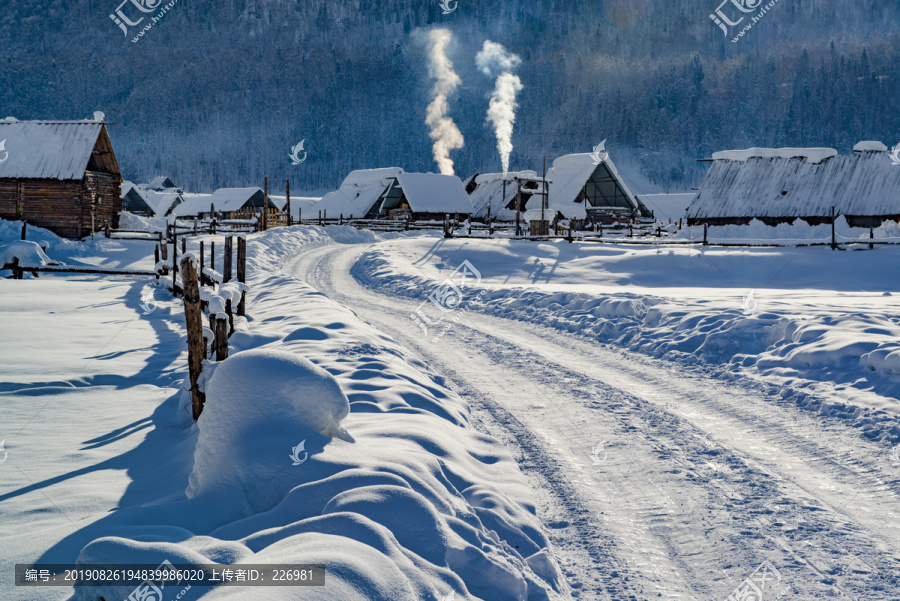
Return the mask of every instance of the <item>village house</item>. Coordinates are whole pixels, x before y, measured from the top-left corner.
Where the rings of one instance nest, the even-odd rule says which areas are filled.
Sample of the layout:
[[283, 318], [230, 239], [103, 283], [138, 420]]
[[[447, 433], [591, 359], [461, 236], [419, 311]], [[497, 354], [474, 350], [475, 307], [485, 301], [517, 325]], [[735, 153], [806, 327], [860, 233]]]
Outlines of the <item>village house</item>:
[[[549, 190], [548, 208], [562, 218], [597, 222], [627, 221], [641, 217], [652, 218], [652, 213], [630, 191], [607, 153], [599, 155], [585, 153], [567, 155], [557, 158], [548, 172]], [[527, 209], [540, 209], [540, 197], [536, 195], [528, 204]]]
[[446, 215], [458, 220], [469, 218], [473, 211], [472, 204], [460, 179], [455, 176], [427, 173], [401, 173], [392, 178], [388, 187], [366, 216], [370, 218], [388, 218], [409, 219], [413, 221], [443, 220]]
[[210, 195], [204, 194], [184, 194], [184, 202], [176, 206], [173, 211], [176, 216], [184, 218], [209, 218], [214, 213], [228, 218], [247, 217], [251, 216], [263, 208], [277, 209], [271, 200], [266, 198], [265, 192], [261, 188], [255, 187], [247, 188], [220, 188]]
[[329, 218], [362, 218], [369, 214], [375, 205], [381, 198], [396, 176], [403, 173], [403, 169], [394, 167], [376, 169], [355, 170], [348, 174], [338, 189], [327, 194], [310, 209]]
[[542, 179], [533, 171], [514, 172], [489, 174], [479, 174], [469, 179], [466, 183], [466, 190], [469, 196], [473, 209], [472, 217], [479, 220], [510, 221], [515, 220], [516, 210], [524, 211], [529, 201], [533, 196], [542, 194]]
[[0, 122], [0, 142], [4, 149], [0, 154], [0, 219], [25, 220], [34, 225], [46, 228], [63, 237], [82, 238], [107, 225], [117, 227], [122, 201], [121, 190], [122, 178], [114, 151], [105, 126], [104, 114], [97, 112], [92, 120], [70, 121], [19, 121], [9, 117]]
[[812, 225], [830, 223], [833, 214], [845, 217], [852, 227], [876, 227], [886, 220], [900, 221], [900, 170], [882, 142], [861, 142], [855, 146], [853, 155], [841, 155], [833, 148], [796, 148], [774, 149], [756, 148], [713, 153], [712, 164], [688, 210], [688, 225], [707, 224], [713, 225], [746, 224], [755, 218], [771, 226], [801, 219]]

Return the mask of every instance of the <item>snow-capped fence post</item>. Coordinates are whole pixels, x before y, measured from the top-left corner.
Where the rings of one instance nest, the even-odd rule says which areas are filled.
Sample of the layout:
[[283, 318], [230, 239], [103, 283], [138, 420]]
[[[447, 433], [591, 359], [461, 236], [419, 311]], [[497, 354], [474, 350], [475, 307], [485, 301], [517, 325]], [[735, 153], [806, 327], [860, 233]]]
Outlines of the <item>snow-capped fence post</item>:
[[104, 233], [106, 238], [110, 238], [111, 234], [110, 229], [111, 229], [110, 222], [107, 220], [105, 223], [104, 229]]
[[161, 260], [165, 262], [168, 258], [167, 245], [167, 240], [164, 240], [163, 233], [159, 231], [159, 246], [161, 253]]
[[234, 313], [232, 305], [232, 299], [228, 298], [226, 301], [225, 306], [226, 315], [228, 316], [228, 332], [227, 336], [230, 337], [234, 332]]
[[836, 249], [835, 220], [835, 208], [836, 207], [832, 206], [831, 215], [831, 249], [834, 250]]
[[223, 283], [227, 283], [231, 281], [232, 277], [232, 259], [233, 249], [232, 236], [227, 236], [225, 239], [223, 271]]
[[449, 214], [446, 214], [445, 217], [443, 224], [443, 232], [444, 238], [448, 238], [450, 237], [450, 233]]
[[193, 414], [194, 420], [198, 419], [202, 411], [205, 400], [205, 395], [200, 389], [198, 383], [202, 369], [202, 363], [205, 357], [205, 345], [202, 321], [201, 303], [198, 276], [197, 270], [191, 255], [184, 255], [181, 264], [186, 324], [188, 341], [188, 362]]

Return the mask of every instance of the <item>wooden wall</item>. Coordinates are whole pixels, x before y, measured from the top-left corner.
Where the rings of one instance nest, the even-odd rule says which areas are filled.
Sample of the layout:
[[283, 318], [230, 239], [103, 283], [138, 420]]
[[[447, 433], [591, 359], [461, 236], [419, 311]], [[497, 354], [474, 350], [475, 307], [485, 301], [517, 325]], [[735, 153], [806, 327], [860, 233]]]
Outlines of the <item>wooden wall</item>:
[[27, 219], [30, 224], [46, 228], [63, 237], [78, 238], [90, 235], [91, 219], [90, 196], [85, 188], [91, 187], [102, 201], [95, 207], [95, 226], [98, 232], [108, 220], [113, 228], [118, 226], [118, 214], [121, 209], [120, 186], [121, 180], [119, 176], [105, 173], [87, 172], [83, 180], [25, 179], [0, 179], [0, 218], [12, 220]]

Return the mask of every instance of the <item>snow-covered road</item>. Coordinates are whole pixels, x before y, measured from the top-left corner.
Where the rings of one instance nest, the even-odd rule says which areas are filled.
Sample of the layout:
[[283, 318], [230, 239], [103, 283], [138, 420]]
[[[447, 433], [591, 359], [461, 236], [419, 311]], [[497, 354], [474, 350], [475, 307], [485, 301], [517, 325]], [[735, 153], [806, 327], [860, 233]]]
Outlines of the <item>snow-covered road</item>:
[[779, 399], [778, 391], [760, 382], [718, 379], [702, 368], [648, 358], [537, 325], [468, 312], [438, 343], [428, 339], [410, 318], [419, 301], [376, 293], [356, 282], [349, 270], [369, 245], [332, 245], [305, 251], [288, 262], [284, 271], [311, 284], [422, 356], [469, 402], [478, 426], [506, 443], [542, 498], [536, 499], [569, 582], [581, 599], [673, 598], [723, 600], [766, 559], [779, 570], [786, 599], [844, 598], [870, 601], [900, 599], [900, 518], [897, 511], [900, 467], [886, 459], [883, 446], [868, 441], [845, 422], [802, 410]]

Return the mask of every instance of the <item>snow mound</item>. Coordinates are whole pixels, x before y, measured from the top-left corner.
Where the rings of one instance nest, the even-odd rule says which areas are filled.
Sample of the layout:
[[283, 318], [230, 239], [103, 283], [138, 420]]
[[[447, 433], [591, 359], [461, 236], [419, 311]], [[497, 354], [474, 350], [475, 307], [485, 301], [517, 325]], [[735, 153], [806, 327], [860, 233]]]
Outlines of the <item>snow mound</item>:
[[4, 246], [0, 247], [0, 268], [4, 265], [11, 265], [17, 258], [20, 267], [29, 268], [43, 267], [49, 265], [57, 265], [58, 263], [50, 259], [44, 252], [40, 245], [35, 242], [27, 240], [19, 240]]
[[[251, 350], [234, 355], [218, 366], [208, 384], [206, 405], [198, 423], [199, 434], [187, 496], [191, 498], [208, 491], [235, 494], [267, 472], [274, 474], [282, 468], [292, 449], [301, 441], [314, 439], [309, 451], [329, 443], [327, 437], [353, 442], [353, 438], [340, 424], [350, 411], [349, 401], [332, 375], [298, 355], [278, 350]], [[272, 422], [280, 424], [277, 431], [273, 433]], [[264, 413], [256, 409], [262, 406], [266, 408]]]
[[713, 160], [737, 161], [742, 162], [754, 158], [764, 158], [768, 159], [777, 158], [789, 159], [794, 158], [804, 158], [809, 164], [818, 164], [829, 158], [837, 156], [837, 150], [830, 148], [783, 148], [779, 149], [765, 148], [752, 148], [743, 150], [727, 150], [713, 153]]

